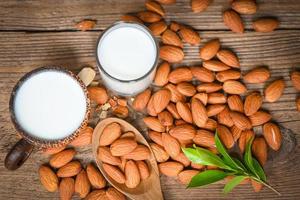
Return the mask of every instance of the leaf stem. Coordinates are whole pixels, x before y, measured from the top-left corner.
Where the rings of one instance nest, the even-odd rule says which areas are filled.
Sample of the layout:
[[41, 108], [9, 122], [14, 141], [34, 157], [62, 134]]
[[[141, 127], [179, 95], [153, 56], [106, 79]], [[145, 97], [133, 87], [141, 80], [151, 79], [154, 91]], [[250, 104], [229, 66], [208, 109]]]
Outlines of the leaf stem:
[[267, 187], [278, 195], [281, 196], [281, 193], [279, 192], [274, 188], [267, 183], [255, 177], [251, 176], [251, 178], [259, 182]]

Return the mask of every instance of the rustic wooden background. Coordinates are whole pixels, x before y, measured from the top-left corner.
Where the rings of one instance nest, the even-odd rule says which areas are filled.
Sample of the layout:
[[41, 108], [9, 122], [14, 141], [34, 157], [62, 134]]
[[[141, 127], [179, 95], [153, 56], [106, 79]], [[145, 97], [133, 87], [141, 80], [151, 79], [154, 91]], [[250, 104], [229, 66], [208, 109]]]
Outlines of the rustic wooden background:
[[[35, 68], [47, 65], [60, 65], [78, 72], [83, 66], [90, 65], [95, 67], [95, 61], [94, 52], [96, 40], [102, 30], [120, 18], [121, 14], [136, 12], [144, 9], [144, 0], [121, 1], [117, 0], [53, 0], [49, 1], [35, 0], [0, 0], [0, 163], [0, 199], [57, 199], [59, 194], [46, 192], [39, 183], [37, 172], [38, 166], [47, 160], [45, 156], [37, 152], [33, 154], [21, 169], [11, 172], [6, 170], [3, 164], [5, 156], [10, 148], [18, 139], [10, 119], [8, 103], [12, 88], [21, 76]], [[245, 34], [239, 35], [230, 32], [222, 23], [221, 12], [228, 7], [228, 0], [214, 0], [213, 4], [204, 12], [200, 14], [195, 14], [191, 12], [189, 0], [178, 0], [176, 4], [165, 7], [167, 14], [167, 20], [174, 20], [191, 25], [198, 30], [204, 42], [212, 38], [220, 38], [223, 46], [233, 49], [239, 55], [243, 72], [257, 66], [268, 66], [272, 72], [272, 79], [283, 77], [287, 85], [284, 94], [278, 102], [271, 104], [265, 103], [264, 108], [272, 113], [274, 120], [293, 131], [296, 135], [297, 140], [300, 141], [300, 114], [296, 109], [294, 101], [298, 94], [291, 84], [289, 73], [294, 68], [300, 67], [300, 0], [257, 0], [259, 4], [259, 12], [253, 16], [243, 16], [247, 30]], [[249, 184], [237, 187], [234, 192], [226, 196], [221, 194], [222, 184], [216, 184], [200, 189], [187, 190], [173, 179], [162, 177], [161, 182], [165, 198], [170, 200], [183, 199], [300, 199], [300, 149], [298, 144], [295, 151], [287, 158], [286, 162], [277, 163], [267, 169], [270, 183], [283, 195], [279, 197], [265, 187], [261, 193], [253, 193]], [[251, 21], [260, 16], [277, 16], [281, 22], [280, 28], [273, 33], [263, 34], [251, 32]], [[92, 31], [82, 32], [75, 30], [74, 24], [84, 19], [92, 19], [97, 20], [97, 25]], [[198, 54], [198, 47], [187, 47], [184, 64], [199, 63]], [[78, 157], [86, 162], [92, 159], [91, 148], [80, 149]], [[247, 88], [263, 91], [264, 86], [259, 85], [252, 85]]]

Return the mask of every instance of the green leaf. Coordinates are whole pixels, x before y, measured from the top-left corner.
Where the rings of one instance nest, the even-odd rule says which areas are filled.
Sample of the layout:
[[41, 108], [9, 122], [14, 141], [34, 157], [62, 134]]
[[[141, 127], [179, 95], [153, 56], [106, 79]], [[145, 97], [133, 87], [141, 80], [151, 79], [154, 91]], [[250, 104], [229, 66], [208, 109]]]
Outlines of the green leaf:
[[232, 190], [240, 183], [246, 178], [248, 177], [245, 176], [236, 176], [228, 182], [225, 186], [223, 190], [224, 193], [226, 194], [230, 192]]
[[211, 152], [211, 151], [198, 147], [195, 146], [194, 148], [182, 148], [182, 150], [189, 160], [193, 162], [194, 163], [205, 165], [214, 166], [216, 166], [222, 169], [226, 169], [231, 170], [231, 167], [226, 165], [222, 160], [221, 158]]
[[194, 176], [190, 182], [188, 186], [188, 188], [195, 187], [203, 186], [206, 185], [219, 181], [223, 179], [230, 174], [227, 173], [223, 171], [217, 170], [207, 170], [202, 172], [201, 172]]
[[232, 157], [232, 158], [236, 163], [237, 164], [239, 165], [242, 170], [242, 171], [247, 172], [249, 171], [247, 169], [244, 165], [239, 159]]
[[216, 131], [215, 138], [215, 142], [217, 149], [219, 152], [223, 157], [224, 162], [228, 165], [235, 169], [242, 170], [243, 170], [232, 158], [227, 152], [227, 151], [220, 140]]
[[266, 182], [266, 176], [263, 169], [259, 163], [254, 157], [253, 159], [253, 166], [261, 180], [264, 180], [262, 181]]
[[253, 136], [248, 142], [246, 145], [246, 147], [244, 157], [244, 161], [247, 167], [250, 171], [251, 173], [252, 171], [252, 174], [258, 178], [260, 178], [254, 167], [253, 163], [253, 159], [251, 150], [251, 146], [254, 138]]

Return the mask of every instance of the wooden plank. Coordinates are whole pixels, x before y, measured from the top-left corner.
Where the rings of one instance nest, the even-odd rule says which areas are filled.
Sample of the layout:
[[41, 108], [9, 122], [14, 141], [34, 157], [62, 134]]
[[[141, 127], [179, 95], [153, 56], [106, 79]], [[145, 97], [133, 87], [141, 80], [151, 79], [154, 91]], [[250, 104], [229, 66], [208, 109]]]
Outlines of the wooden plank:
[[[50, 30], [74, 30], [74, 24], [84, 19], [92, 19], [97, 20], [97, 24], [94, 30], [103, 30], [112, 23], [120, 19], [120, 16], [125, 13], [133, 13], [144, 10], [144, 1], [139, 0], [123, 1], [114, 0], [104, 1], [99, 0], [89, 1], [82, 0], [76, 1], [62, 1], [60, 0], [46, 1], [33, 0], [29, 1], [7, 0], [0, 1], [0, 30], [18, 30], [35, 31], [39, 30], [43, 31]], [[230, 7], [227, 0], [215, 0], [204, 13], [196, 14], [191, 12], [189, 0], [178, 0], [175, 5], [164, 6], [167, 12], [166, 21], [173, 20], [188, 24], [200, 30], [227, 30], [222, 21], [222, 11]], [[300, 29], [300, 5], [298, 0], [259, 0], [259, 10], [254, 16], [243, 16], [247, 29], [250, 29], [252, 20], [258, 17], [265, 16], [275, 16], [279, 18], [281, 22], [280, 29]]]

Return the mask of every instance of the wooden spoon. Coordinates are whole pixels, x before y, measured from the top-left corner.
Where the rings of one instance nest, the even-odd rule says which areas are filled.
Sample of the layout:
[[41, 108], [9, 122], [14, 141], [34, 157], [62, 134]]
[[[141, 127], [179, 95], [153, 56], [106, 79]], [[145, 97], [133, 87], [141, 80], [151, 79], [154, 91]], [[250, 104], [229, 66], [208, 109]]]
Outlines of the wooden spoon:
[[[95, 129], [94, 129], [92, 142], [93, 148], [93, 154], [96, 161], [98, 167], [108, 182], [118, 190], [130, 198], [136, 200], [163, 200], [163, 197], [160, 183], [158, 167], [153, 153], [148, 143], [143, 136], [137, 129], [127, 122], [123, 120], [116, 118], [107, 118], [98, 123]], [[99, 145], [99, 140], [104, 128], [109, 124], [115, 122], [121, 125], [122, 133], [130, 131], [135, 133], [136, 139], [137, 142], [146, 146], [150, 149], [151, 155], [150, 159], [147, 160], [150, 172], [150, 176], [146, 179], [141, 181], [141, 182], [136, 188], [130, 189], [132, 188], [127, 188], [125, 184], [120, 184], [116, 182], [104, 171], [101, 160], [97, 156], [97, 152]]]

